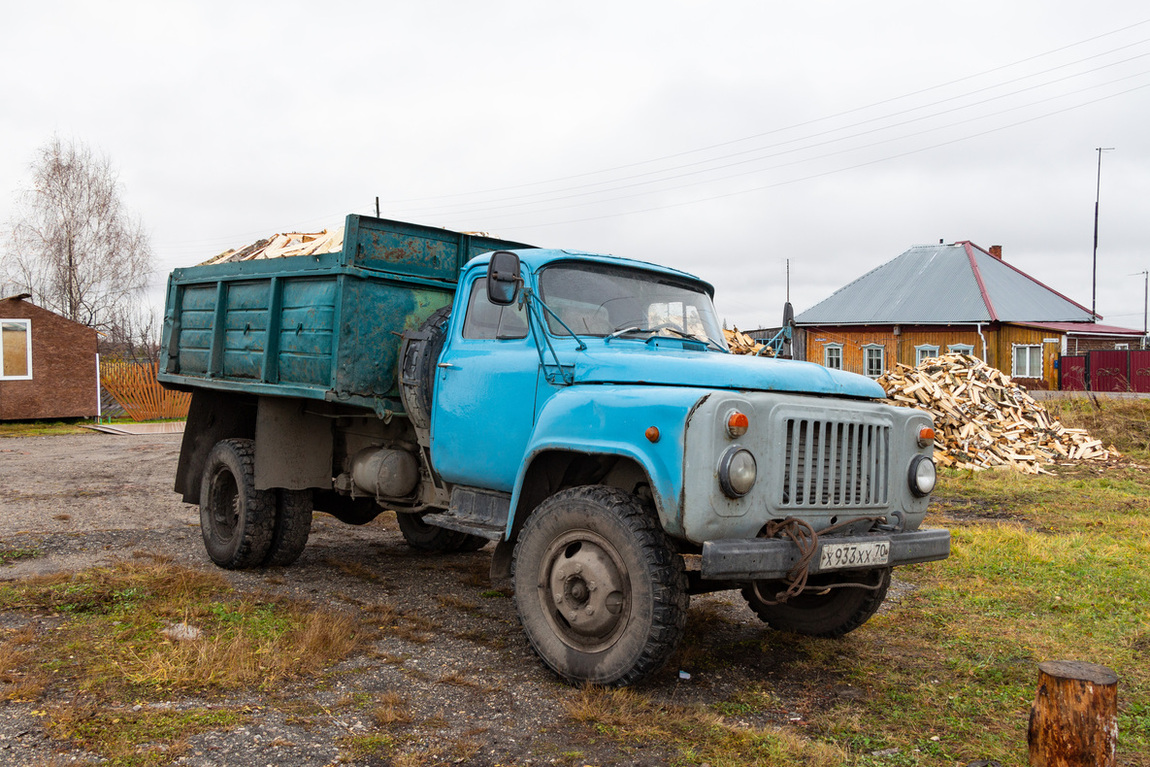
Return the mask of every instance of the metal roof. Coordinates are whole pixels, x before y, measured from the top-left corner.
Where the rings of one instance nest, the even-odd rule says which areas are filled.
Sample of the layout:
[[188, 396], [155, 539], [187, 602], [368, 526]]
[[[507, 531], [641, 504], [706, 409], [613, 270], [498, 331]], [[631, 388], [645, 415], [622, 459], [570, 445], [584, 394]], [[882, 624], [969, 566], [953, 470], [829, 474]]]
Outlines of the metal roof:
[[960, 324], [999, 321], [1010, 322], [1088, 322], [1092, 319], [1089, 310], [1044, 285], [1023, 272], [969, 242], [959, 242], [954, 244], [922, 245], [913, 247], [894, 259], [863, 275], [796, 317], [799, 325], [864, 324]]

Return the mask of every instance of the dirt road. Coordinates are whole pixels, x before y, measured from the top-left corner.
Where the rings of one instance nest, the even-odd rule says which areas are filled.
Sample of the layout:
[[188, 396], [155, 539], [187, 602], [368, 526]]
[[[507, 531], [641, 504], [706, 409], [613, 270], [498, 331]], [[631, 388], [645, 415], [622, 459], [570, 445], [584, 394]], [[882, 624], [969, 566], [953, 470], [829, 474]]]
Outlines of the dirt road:
[[[570, 718], [565, 704], [578, 693], [559, 682], [534, 659], [521, 635], [512, 600], [493, 593], [486, 577], [490, 551], [447, 556], [421, 555], [405, 545], [390, 514], [357, 528], [317, 513], [308, 546], [298, 563], [288, 568], [225, 573], [236, 589], [261, 589], [301, 597], [318, 606], [353, 611], [384, 605], [424, 620], [429, 632], [418, 641], [396, 635], [377, 640], [373, 647], [317, 677], [309, 677], [271, 696], [253, 691], [206, 701], [210, 706], [241, 707], [256, 713], [250, 725], [191, 736], [171, 763], [189, 765], [443, 764], [664, 764], [670, 756], [655, 747], [627, 747]], [[172, 557], [173, 564], [214, 571], [202, 548], [197, 507], [184, 505], [170, 488], [179, 451], [180, 435], [123, 436], [93, 435], [0, 439], [0, 551], [34, 552], [0, 567], [0, 578], [7, 580], [63, 570], [73, 571], [141, 553]], [[802, 717], [802, 709], [834, 695], [833, 682], [822, 692], [786, 675], [786, 658], [762, 658], [755, 647], [764, 630], [733, 592], [692, 600], [689, 647], [641, 690], [656, 699], [710, 703], [728, 700], [747, 684], [771, 683], [782, 693], [777, 709], [747, 712], [747, 723], [760, 725]], [[32, 703], [0, 702], [0, 762], [10, 765], [83, 762], [94, 755], [48, 738]], [[371, 702], [398, 690], [411, 710], [410, 722], [384, 732], [378, 754], [350, 754], [347, 743], [378, 730], [371, 716]], [[205, 701], [176, 698], [147, 705], [205, 705]], [[1, 630], [18, 628], [20, 617], [2, 614]], [[679, 677], [684, 665], [693, 672], [689, 682]]]

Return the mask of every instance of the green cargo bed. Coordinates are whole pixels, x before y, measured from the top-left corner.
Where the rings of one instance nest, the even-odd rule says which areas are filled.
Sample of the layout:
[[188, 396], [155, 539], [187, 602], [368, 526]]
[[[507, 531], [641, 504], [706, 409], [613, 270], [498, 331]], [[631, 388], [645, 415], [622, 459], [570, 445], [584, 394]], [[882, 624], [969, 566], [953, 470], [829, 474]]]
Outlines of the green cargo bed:
[[434, 228], [352, 214], [347, 217], [342, 251], [333, 253], [236, 262], [176, 269], [169, 276], [162, 342], [164, 353], [158, 380], [170, 388], [188, 389], [202, 387], [256, 394], [300, 397], [347, 403], [370, 408], [381, 414], [400, 411], [397, 377], [400, 334], [417, 327], [434, 311], [451, 302], [462, 266], [476, 255], [493, 250], [526, 248], [532, 246]]

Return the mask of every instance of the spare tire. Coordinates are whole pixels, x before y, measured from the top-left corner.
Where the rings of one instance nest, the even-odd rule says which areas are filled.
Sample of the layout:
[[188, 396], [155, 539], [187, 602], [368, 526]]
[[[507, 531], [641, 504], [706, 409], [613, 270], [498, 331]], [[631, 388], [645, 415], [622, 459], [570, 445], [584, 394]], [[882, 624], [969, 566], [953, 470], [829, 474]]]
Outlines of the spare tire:
[[401, 398], [408, 416], [416, 427], [425, 430], [430, 428], [434, 383], [437, 371], [437, 364], [444, 345], [452, 306], [448, 304], [432, 313], [416, 331], [409, 331], [403, 334], [399, 380]]

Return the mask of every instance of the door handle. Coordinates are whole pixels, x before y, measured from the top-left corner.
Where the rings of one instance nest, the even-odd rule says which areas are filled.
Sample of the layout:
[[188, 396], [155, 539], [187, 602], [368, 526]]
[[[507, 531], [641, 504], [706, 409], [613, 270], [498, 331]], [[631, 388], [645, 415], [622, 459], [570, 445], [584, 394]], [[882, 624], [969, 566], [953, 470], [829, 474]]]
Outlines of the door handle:
[[451, 363], [441, 362], [437, 363], [437, 367], [441, 369], [455, 369], [458, 367]]

